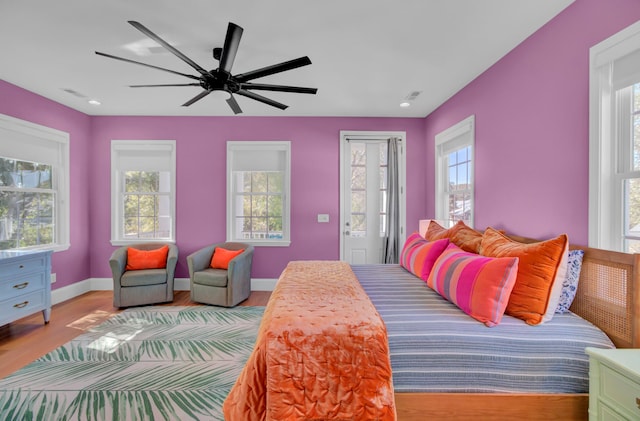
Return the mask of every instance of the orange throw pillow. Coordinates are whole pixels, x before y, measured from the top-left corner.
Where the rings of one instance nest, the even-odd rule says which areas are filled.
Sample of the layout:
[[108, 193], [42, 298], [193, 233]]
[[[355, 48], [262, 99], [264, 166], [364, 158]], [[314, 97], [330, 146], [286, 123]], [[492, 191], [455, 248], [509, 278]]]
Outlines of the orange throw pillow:
[[165, 268], [166, 266], [167, 258], [170, 246], [166, 245], [160, 248], [152, 250], [141, 250], [130, 247], [127, 248], [127, 261], [126, 270], [133, 270], [156, 269]]
[[516, 282], [510, 297], [505, 313], [514, 317], [524, 320], [527, 324], [536, 325], [550, 320], [553, 316], [561, 290], [562, 280], [566, 275], [568, 248], [568, 237], [565, 233], [551, 240], [526, 244], [513, 240], [496, 230], [490, 227], [485, 230], [482, 240], [481, 254], [490, 257], [518, 257], [519, 261]]
[[216, 269], [228, 269], [229, 262], [235, 257], [240, 254], [244, 251], [244, 249], [234, 250], [228, 250], [220, 247], [216, 247], [211, 260], [210, 267]]
[[466, 225], [463, 221], [459, 221], [452, 227], [448, 229], [444, 228], [435, 221], [431, 220], [425, 234], [425, 240], [432, 241], [447, 238], [453, 243], [465, 251], [475, 253], [479, 253], [480, 246], [482, 239], [482, 234], [474, 229]]

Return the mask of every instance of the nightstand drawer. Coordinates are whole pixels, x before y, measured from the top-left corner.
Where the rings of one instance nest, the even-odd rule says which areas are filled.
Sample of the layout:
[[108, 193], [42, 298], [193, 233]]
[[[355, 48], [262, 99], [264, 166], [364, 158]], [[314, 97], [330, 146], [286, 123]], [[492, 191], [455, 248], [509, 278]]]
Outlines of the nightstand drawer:
[[44, 310], [46, 301], [45, 297], [46, 293], [43, 289], [31, 293], [22, 295], [8, 300], [4, 300], [0, 302], [0, 323], [1, 325], [3, 320], [16, 320], [20, 318], [25, 317], [39, 310]]
[[3, 261], [0, 265], [0, 281], [9, 280], [17, 276], [20, 276], [24, 274], [43, 271], [47, 265], [47, 259], [43, 256], [37, 255], [35, 256], [29, 256], [29, 258], [24, 258], [14, 261], [15, 260]]
[[635, 399], [640, 397], [640, 385], [606, 365], [602, 365], [602, 370], [600, 375], [601, 387], [600, 399], [632, 419], [640, 419], [640, 410]]
[[29, 293], [38, 290], [44, 290], [45, 286], [45, 274], [41, 272], [42, 273], [35, 273], [21, 277], [15, 276], [13, 280], [7, 281], [0, 281], [0, 296], [4, 300], [13, 298], [20, 295]]

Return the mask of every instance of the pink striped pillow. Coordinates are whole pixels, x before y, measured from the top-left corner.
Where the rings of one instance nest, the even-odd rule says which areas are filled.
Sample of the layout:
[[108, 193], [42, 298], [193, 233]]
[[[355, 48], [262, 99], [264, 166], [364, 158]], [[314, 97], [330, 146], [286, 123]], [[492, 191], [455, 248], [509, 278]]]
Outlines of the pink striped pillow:
[[400, 265], [423, 280], [426, 281], [436, 260], [445, 249], [449, 243], [449, 239], [443, 239], [431, 242], [426, 241], [419, 233], [415, 232], [407, 238], [400, 256]]
[[450, 244], [436, 261], [427, 281], [428, 286], [433, 289], [446, 299], [455, 304], [467, 314], [491, 327], [499, 324], [503, 316], [516, 280], [519, 259], [515, 257], [491, 258], [463, 251], [454, 244]]

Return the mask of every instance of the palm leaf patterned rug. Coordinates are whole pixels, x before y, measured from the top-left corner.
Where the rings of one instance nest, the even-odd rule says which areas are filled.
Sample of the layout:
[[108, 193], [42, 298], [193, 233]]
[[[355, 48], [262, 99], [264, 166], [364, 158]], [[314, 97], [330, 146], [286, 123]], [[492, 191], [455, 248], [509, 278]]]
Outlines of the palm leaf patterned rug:
[[97, 420], [223, 420], [221, 406], [253, 349], [264, 307], [237, 307], [232, 309], [204, 306], [152, 306], [129, 309], [113, 317], [6, 378], [0, 381], [0, 420]]

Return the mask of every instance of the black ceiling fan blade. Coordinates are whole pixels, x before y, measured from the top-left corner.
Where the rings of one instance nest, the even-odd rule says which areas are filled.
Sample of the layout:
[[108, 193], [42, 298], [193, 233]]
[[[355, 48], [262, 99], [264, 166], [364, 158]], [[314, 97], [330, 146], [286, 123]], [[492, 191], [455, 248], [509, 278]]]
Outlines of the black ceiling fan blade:
[[193, 79], [198, 80], [201, 79], [196, 76], [183, 73], [160, 67], [133, 60], [128, 59], [112, 55], [96, 51], [95, 52], [96, 54], [102, 56], [122, 61], [130, 63], [136, 64], [155, 69], [179, 75]]
[[249, 90], [247, 89], [260, 90], [272, 91], [285, 92], [300, 93], [307, 94], [317, 94], [317, 88], [300, 87], [292, 86], [278, 85], [266, 84], [244, 83], [240, 84], [241, 89]]
[[196, 70], [203, 75], [209, 75], [209, 72], [207, 71], [164, 40], [140, 23], [136, 21], [127, 21], [134, 27], [161, 45], [182, 60], [188, 64]]
[[232, 94], [229, 99], [226, 100], [227, 103], [230, 107], [234, 113], [234, 114], [238, 114], [242, 113], [242, 111], [239, 105], [233, 96]]
[[203, 90], [202, 92], [183, 104], [181, 105], [184, 106], [189, 106], [198, 101], [206, 96], [212, 92], [208, 90]]
[[219, 68], [225, 72], [230, 73], [237, 53], [238, 48], [243, 32], [243, 28], [233, 23], [229, 22], [223, 49], [221, 55]]
[[201, 86], [200, 83], [188, 83], [186, 84], [154, 84], [134, 85], [130, 85], [128, 86], [134, 88], [147, 87], [175, 87], [196, 86]]
[[244, 96], [272, 106], [280, 109], [285, 110], [288, 106], [260, 95], [254, 93], [243, 89], [241, 89], [236, 92], [236, 94]]
[[269, 66], [245, 73], [234, 76], [235, 79], [239, 82], [245, 82], [254, 79], [290, 70], [311, 64], [310, 59], [306, 56]]

